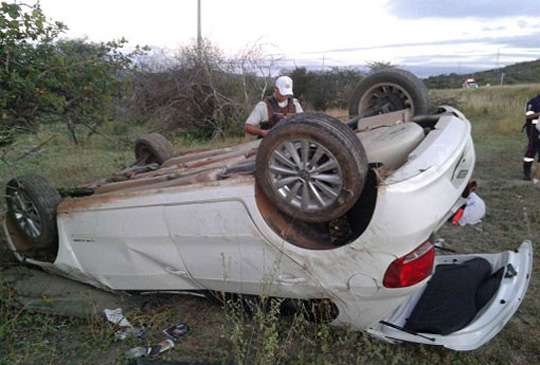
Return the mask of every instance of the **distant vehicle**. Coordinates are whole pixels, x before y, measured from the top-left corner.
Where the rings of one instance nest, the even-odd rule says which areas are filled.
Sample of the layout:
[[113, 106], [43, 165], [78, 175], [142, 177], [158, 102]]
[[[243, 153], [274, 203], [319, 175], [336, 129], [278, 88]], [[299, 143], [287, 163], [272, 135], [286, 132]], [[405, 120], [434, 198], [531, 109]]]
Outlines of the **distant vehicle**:
[[8, 245], [20, 261], [105, 289], [127, 291], [197, 291], [202, 294], [223, 293], [273, 296], [293, 305], [310, 305], [333, 325], [364, 331], [392, 343], [407, 341], [473, 351], [494, 337], [514, 314], [525, 295], [532, 271], [532, 242], [526, 241], [514, 251], [457, 255], [435, 255], [434, 234], [464, 202], [462, 195], [474, 171], [475, 156], [470, 123], [458, 109], [441, 105], [434, 114], [423, 114], [430, 109], [429, 93], [422, 82], [409, 73], [398, 69], [375, 72], [358, 83], [350, 103], [351, 120], [346, 123], [321, 113], [300, 113], [281, 122], [262, 139], [224, 148], [189, 152], [177, 156], [168, 141], [156, 132], [142, 137], [135, 144], [135, 165], [110, 178], [87, 184], [62, 197], [44, 178], [31, 173], [11, 180], [6, 187], [7, 212], [0, 215], [0, 220]]
[[472, 78], [468, 78], [463, 84], [462, 87], [466, 89], [475, 89], [479, 87], [476, 81]]

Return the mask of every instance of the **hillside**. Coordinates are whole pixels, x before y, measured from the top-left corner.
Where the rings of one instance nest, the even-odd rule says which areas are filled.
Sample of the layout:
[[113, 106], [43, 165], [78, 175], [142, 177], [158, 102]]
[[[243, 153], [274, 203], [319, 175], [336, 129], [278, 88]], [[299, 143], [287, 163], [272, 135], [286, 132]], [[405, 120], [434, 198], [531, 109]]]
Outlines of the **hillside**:
[[464, 81], [469, 77], [473, 77], [477, 82], [479, 86], [485, 86], [489, 84], [493, 86], [501, 84], [501, 77], [504, 73], [503, 80], [503, 85], [510, 85], [532, 83], [536, 83], [540, 82], [540, 59], [528, 62], [524, 62], [511, 65], [502, 68], [469, 74], [459, 74], [453, 73], [446, 75], [432, 76], [423, 80], [429, 89], [461, 88]]

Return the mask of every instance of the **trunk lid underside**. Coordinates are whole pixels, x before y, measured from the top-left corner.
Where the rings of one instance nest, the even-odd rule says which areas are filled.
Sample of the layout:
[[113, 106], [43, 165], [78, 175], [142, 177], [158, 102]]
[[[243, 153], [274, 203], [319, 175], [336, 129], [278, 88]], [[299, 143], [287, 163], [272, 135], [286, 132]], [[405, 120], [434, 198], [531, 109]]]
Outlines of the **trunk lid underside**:
[[438, 256], [435, 260], [435, 267], [433, 275], [425, 289], [417, 293], [391, 316], [368, 331], [375, 335], [389, 340], [414, 342], [435, 345], [440, 345], [456, 350], [473, 350], [484, 344], [496, 335], [516, 311], [524, 297], [529, 283], [532, 267], [532, 243], [525, 240], [516, 252], [507, 251], [497, 254], [482, 254]]

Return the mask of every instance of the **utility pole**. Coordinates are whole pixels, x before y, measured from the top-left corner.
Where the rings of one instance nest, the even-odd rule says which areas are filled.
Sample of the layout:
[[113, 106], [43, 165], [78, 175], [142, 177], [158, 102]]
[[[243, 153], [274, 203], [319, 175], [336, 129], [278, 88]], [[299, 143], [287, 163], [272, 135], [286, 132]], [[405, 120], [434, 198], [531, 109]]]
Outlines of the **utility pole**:
[[201, 62], [202, 54], [202, 46], [201, 25], [201, 0], [197, 0], [198, 2], [197, 23], [197, 51], [198, 61]]

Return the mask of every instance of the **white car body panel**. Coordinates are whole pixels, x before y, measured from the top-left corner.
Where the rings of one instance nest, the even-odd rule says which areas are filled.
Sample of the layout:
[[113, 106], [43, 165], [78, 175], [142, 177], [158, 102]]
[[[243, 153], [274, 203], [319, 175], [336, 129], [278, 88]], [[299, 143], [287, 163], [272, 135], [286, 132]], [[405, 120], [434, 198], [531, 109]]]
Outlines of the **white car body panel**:
[[[378, 185], [376, 204], [368, 225], [358, 238], [345, 245], [331, 249], [315, 250], [292, 244], [270, 226], [258, 206], [254, 176], [244, 175], [218, 181], [160, 188], [134, 189], [93, 195], [82, 198], [67, 198], [58, 207], [59, 251], [54, 263], [42, 262], [20, 255], [5, 220], [2, 224], [10, 246], [17, 258], [74, 279], [107, 289], [147, 291], [209, 290], [303, 299], [329, 298], [338, 306], [339, 315], [332, 324], [350, 326], [351, 329], [368, 331], [381, 338], [426, 343], [423, 338], [379, 326], [379, 321], [384, 318], [401, 323], [408, 304], [421, 293], [429, 278], [411, 286], [397, 289], [384, 288], [383, 281], [386, 270], [393, 261], [408, 254], [428, 239], [464, 201], [461, 195], [472, 175], [475, 159], [469, 123], [462, 114], [450, 107], [446, 107], [447, 114], [441, 116], [438, 124], [408, 156], [406, 164], [388, 174]], [[437, 339], [437, 343], [456, 349], [465, 349], [465, 343], [475, 336], [481, 338], [471, 348], [478, 347], [501, 328], [517, 308], [515, 304], [498, 323], [491, 317], [491, 326], [466, 329], [471, 335], [459, 334]], [[489, 255], [492, 261], [507, 260], [523, 268], [518, 277], [503, 290], [516, 290], [522, 297], [526, 289], [522, 271], [530, 272], [532, 263], [518, 254]], [[492, 312], [491, 307], [483, 312], [489, 316]], [[520, 251], [530, 252], [526, 244]]]

